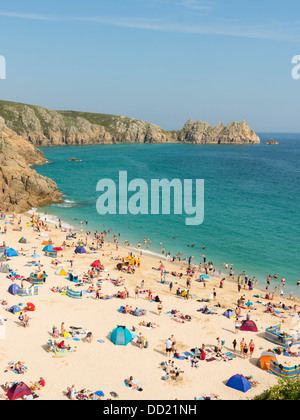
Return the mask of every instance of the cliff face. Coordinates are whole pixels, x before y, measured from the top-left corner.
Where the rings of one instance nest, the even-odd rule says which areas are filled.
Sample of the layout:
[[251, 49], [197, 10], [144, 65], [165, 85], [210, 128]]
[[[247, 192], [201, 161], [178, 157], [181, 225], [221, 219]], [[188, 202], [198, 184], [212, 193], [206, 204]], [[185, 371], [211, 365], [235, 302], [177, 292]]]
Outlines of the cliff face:
[[221, 144], [250, 144], [261, 143], [259, 138], [245, 121], [241, 122], [234, 122], [226, 126], [220, 122], [215, 128], [204, 122], [189, 120], [181, 131], [167, 131], [155, 125], [135, 119], [118, 116], [68, 111], [54, 111], [35, 106], [0, 101], [0, 114], [5, 120], [7, 126], [20, 136], [26, 139], [31, 143], [38, 146], [71, 145], [106, 144], [127, 142], [132, 143], [178, 143]]
[[216, 127], [211, 127], [207, 122], [189, 120], [181, 131], [178, 137], [179, 137], [180, 141], [203, 144], [256, 144], [260, 143], [260, 139], [245, 121], [241, 122], [232, 122], [226, 126], [222, 123], [218, 123]]
[[0, 117], [0, 208], [5, 211], [15, 211], [21, 213], [35, 207], [39, 207], [51, 204], [57, 201], [61, 198], [61, 194], [58, 190], [55, 182], [38, 174], [27, 165], [32, 164], [41, 164], [45, 162], [43, 154], [21, 137], [8, 128], [5, 124], [4, 119]]

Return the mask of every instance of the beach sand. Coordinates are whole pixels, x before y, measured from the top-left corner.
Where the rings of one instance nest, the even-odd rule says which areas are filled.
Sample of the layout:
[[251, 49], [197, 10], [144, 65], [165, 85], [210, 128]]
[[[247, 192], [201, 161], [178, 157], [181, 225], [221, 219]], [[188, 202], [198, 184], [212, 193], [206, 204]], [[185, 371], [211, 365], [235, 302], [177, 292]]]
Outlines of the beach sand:
[[[276, 347], [264, 339], [264, 332], [267, 327], [278, 325], [282, 320], [264, 312], [266, 307], [255, 302], [264, 300], [253, 297], [258, 291], [243, 290], [238, 293], [236, 284], [226, 280], [223, 290], [219, 288], [220, 276], [209, 279], [204, 290], [202, 283], [192, 282], [191, 293], [194, 298], [187, 300], [176, 296], [177, 286], [186, 287], [186, 280], [167, 275], [167, 281], [174, 281], [173, 291], [169, 293], [169, 287], [160, 283], [160, 272], [154, 269], [159, 267], [159, 259], [145, 254], [141, 257], [141, 267], [133, 274], [124, 275], [130, 295], [128, 299], [97, 300], [86, 294], [81, 301], [51, 291], [52, 287], [61, 287], [69, 285], [72, 289], [77, 290], [65, 277], [57, 276], [51, 258], [44, 256], [42, 243], [45, 239], [26, 224], [30, 219], [22, 214], [22, 232], [15, 231], [19, 215], [13, 225], [0, 221], [1, 233], [6, 225], [8, 233], [0, 235], [0, 246], [2, 241], [19, 252], [22, 247], [26, 255], [10, 258], [9, 265], [14, 271], [26, 278], [36, 269], [26, 265], [33, 260], [32, 254], [39, 253], [42, 268], [48, 275], [47, 281], [39, 290], [39, 295], [28, 298], [10, 295], [8, 289], [12, 282], [5, 274], [0, 274], [0, 300], [6, 300], [9, 307], [22, 303], [25, 308], [28, 301], [36, 305], [36, 311], [30, 314], [30, 328], [19, 327], [18, 315], [13, 315], [0, 306], [0, 316], [6, 319], [6, 338], [0, 341], [0, 386], [7, 382], [23, 381], [28, 385], [44, 377], [46, 385], [38, 394], [40, 399], [57, 400], [66, 399], [66, 389], [74, 384], [77, 390], [86, 389], [92, 392], [102, 390], [106, 399], [111, 398], [110, 391], [116, 392], [121, 400], [190, 400], [211, 393], [219, 395], [222, 400], [239, 400], [250, 399], [277, 383], [277, 377], [257, 367], [257, 361], [263, 350]], [[192, 368], [189, 360], [175, 360], [175, 365], [184, 371], [179, 381], [172, 380], [162, 381], [164, 374], [160, 364], [168, 359], [165, 354], [165, 342], [172, 334], [177, 339], [177, 348], [180, 354], [202, 344], [213, 349], [219, 336], [225, 343], [224, 352], [233, 352], [232, 343], [235, 338], [238, 343], [236, 358], [230, 361], [216, 360], [211, 362], [201, 361], [198, 369]], [[112, 257], [128, 255], [128, 250], [120, 241], [118, 252], [113, 244], [106, 243], [103, 249], [94, 254], [74, 256], [74, 247], [58, 253], [58, 258], [66, 270], [70, 269], [69, 260], [74, 259], [73, 271], [79, 275], [87, 271], [93, 261], [99, 259], [113, 280], [120, 276]], [[94, 340], [91, 344], [80, 341], [65, 340], [73, 349], [77, 346], [77, 351], [68, 353], [66, 357], [54, 358], [43, 349], [48, 340], [52, 338], [52, 325], [59, 327], [63, 321], [67, 330], [72, 325], [93, 333]], [[251, 310], [251, 319], [256, 322], [260, 333], [242, 332], [235, 334], [235, 321], [222, 316], [228, 308], [235, 310], [238, 298], [243, 294], [254, 303], [255, 310]], [[127, 346], [115, 346], [110, 340], [110, 334], [119, 324], [130, 329], [135, 326], [135, 334], [142, 332], [149, 342], [149, 348], [140, 350], [134, 341]], [[259, 385], [245, 394], [227, 387], [226, 381], [235, 374], [252, 375]], [[146, 299], [147, 293], [135, 299], [134, 289], [143, 280], [145, 281], [144, 289], [151, 289], [154, 296], [159, 295], [163, 304], [162, 315], [158, 315], [157, 304]], [[222, 307], [217, 309], [217, 315], [205, 315], [197, 311], [206, 305], [196, 299], [210, 299], [213, 288], [217, 290], [217, 300], [208, 304], [211, 309], [219, 301]], [[252, 359], [244, 360], [239, 351], [239, 343], [243, 337], [248, 344], [252, 338], [257, 348]], [[118, 310], [122, 304], [147, 310], [147, 315], [142, 317], [121, 314]], [[61, 246], [66, 237], [66, 233], [48, 224], [50, 230], [49, 235], [55, 246]], [[28, 369], [24, 375], [17, 375], [12, 372], [5, 372], [10, 361], [23, 361]], [[175, 309], [192, 316], [192, 321], [181, 324], [174, 321], [167, 312]], [[124, 380], [132, 376], [143, 387], [142, 393], [124, 386]], [[124, 288], [114, 286], [110, 281], [103, 281], [102, 292], [111, 295]], [[184, 272], [184, 265], [163, 260], [167, 271]], [[289, 311], [285, 311], [284, 327], [287, 332], [296, 327]], [[279, 356], [278, 360], [285, 365], [296, 365], [298, 359]], [[158, 323], [159, 327], [152, 329], [138, 327], [143, 320]], [[29, 243], [23, 245], [18, 242], [25, 235]], [[286, 299], [286, 304], [293, 306], [296, 302]], [[248, 310], [241, 310], [244, 318]], [[86, 290], [88, 285], [79, 289]], [[282, 300], [276, 297], [275, 302]]]

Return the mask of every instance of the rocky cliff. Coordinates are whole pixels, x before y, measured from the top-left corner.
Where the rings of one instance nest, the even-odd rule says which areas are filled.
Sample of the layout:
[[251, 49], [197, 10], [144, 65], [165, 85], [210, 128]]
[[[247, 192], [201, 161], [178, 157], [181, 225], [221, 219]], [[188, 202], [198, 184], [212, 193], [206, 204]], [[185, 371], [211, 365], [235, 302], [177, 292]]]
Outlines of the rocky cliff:
[[226, 126], [220, 122], [215, 128], [205, 122], [189, 120], [180, 131], [167, 131], [153, 124], [131, 118], [104, 114], [97, 114], [69, 111], [55, 111], [36, 106], [0, 101], [0, 114], [4, 119], [8, 127], [20, 136], [28, 140], [32, 144], [38, 146], [71, 145], [102, 144], [121, 143], [125, 142], [132, 143], [169, 143], [230, 144], [252, 144], [261, 143], [259, 138], [245, 121], [241, 122], [233, 122]]
[[58, 191], [57, 186], [52, 180], [41, 176], [35, 171], [28, 166], [31, 164], [39, 164], [46, 163], [42, 153], [26, 140], [18, 135], [6, 126], [4, 119], [0, 117], [0, 208], [5, 211], [23, 212], [35, 207], [45, 206], [57, 201], [61, 198], [61, 193]]

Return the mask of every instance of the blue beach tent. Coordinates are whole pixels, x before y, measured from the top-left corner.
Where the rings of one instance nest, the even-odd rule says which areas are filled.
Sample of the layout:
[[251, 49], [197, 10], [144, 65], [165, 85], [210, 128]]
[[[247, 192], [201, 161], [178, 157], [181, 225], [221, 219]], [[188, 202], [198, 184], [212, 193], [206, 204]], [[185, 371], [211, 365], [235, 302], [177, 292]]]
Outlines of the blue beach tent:
[[10, 294], [15, 296], [16, 295], [18, 294], [20, 287], [16, 284], [12, 284], [9, 288], [9, 290], [8, 290]]
[[9, 312], [13, 314], [17, 314], [21, 312], [21, 308], [18, 306], [14, 306], [10, 308]]
[[251, 385], [249, 381], [242, 375], [234, 375], [228, 380], [227, 385], [229, 387], [234, 389], [245, 393], [251, 389]]
[[18, 255], [18, 254], [13, 248], [9, 248], [6, 252], [7, 257], [11, 258], [12, 257], [17, 257]]
[[132, 340], [132, 335], [130, 331], [124, 326], [118, 326], [111, 334], [111, 340], [115, 345], [122, 346], [127, 346]]
[[86, 254], [86, 249], [85, 251], [84, 247], [80, 246], [76, 248], [75, 253], [78, 254]]
[[43, 248], [43, 252], [49, 252], [53, 251], [53, 246], [52, 245], [48, 245]]

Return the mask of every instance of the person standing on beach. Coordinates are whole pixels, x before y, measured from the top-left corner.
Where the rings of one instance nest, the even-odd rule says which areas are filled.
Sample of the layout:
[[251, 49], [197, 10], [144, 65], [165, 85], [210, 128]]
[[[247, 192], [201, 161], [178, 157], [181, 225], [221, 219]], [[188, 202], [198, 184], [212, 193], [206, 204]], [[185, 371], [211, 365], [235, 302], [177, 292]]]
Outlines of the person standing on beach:
[[250, 358], [252, 358], [255, 348], [255, 344], [253, 340], [251, 339], [250, 343], [249, 344], [250, 354]]
[[158, 311], [158, 314], [161, 315], [163, 308], [162, 301], [160, 301], [157, 307]]
[[241, 326], [240, 322], [237, 318], [235, 321], [235, 334], [238, 334]]
[[236, 339], [235, 339], [232, 344], [233, 344], [233, 347], [235, 353], [236, 351], [237, 343]]
[[170, 292], [172, 292], [173, 284], [173, 283], [171, 280], [169, 287]]
[[246, 344], [245, 339], [243, 338], [240, 344], [241, 355], [242, 354], [244, 353], [244, 348]]
[[172, 342], [172, 351], [174, 355], [177, 351], [177, 348], [176, 341], [175, 337], [172, 335], [170, 339]]
[[169, 357], [171, 356], [173, 342], [172, 344], [172, 341], [170, 337], [166, 342], [166, 356]]
[[138, 286], [136, 286], [135, 291], [135, 299], [138, 299], [139, 297], [139, 290]]
[[248, 359], [249, 355], [248, 352], [249, 354], [249, 349], [247, 343], [245, 343], [243, 351], [244, 359], [248, 358], [246, 359]]

